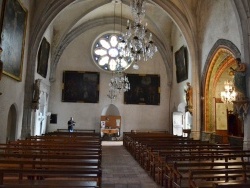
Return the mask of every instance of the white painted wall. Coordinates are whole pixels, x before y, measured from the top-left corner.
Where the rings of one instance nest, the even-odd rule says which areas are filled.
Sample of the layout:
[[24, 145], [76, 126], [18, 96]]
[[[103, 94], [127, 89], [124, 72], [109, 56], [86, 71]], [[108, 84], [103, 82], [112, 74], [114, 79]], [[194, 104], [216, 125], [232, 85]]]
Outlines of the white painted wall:
[[[93, 63], [90, 51], [92, 43], [100, 30], [97, 26], [96, 30], [88, 31], [81, 35], [68, 45], [61, 57], [56, 72], [56, 81], [51, 84], [51, 88], [49, 110], [53, 113], [58, 114], [58, 119], [57, 124], [50, 124], [48, 127], [48, 131], [53, 131], [59, 128], [67, 128], [67, 121], [72, 116], [76, 122], [75, 128], [84, 129], [94, 129], [99, 132], [100, 118], [102, 110], [106, 105], [110, 104], [111, 100], [107, 97], [108, 91], [108, 84], [112, 75], [108, 73], [100, 71]], [[137, 71], [131, 69], [126, 71], [127, 73], [144, 74], [156, 74], [160, 75], [161, 83], [161, 98], [160, 105], [125, 105], [123, 102], [123, 94], [119, 96], [117, 100], [112, 103], [117, 106], [121, 115], [122, 123], [121, 128], [121, 132], [126, 131], [131, 131], [131, 129], [168, 129], [168, 103], [169, 97], [167, 94], [167, 77], [163, 62], [163, 61], [159, 53], [157, 53], [150, 62], [139, 62], [140, 69]], [[100, 80], [99, 103], [94, 104], [92, 103], [73, 103], [61, 102], [62, 90], [62, 76], [64, 70], [70, 70], [87, 71], [100, 72]]]
[[197, 17], [198, 28], [199, 46], [200, 55], [201, 61], [201, 74], [202, 72], [209, 52], [218, 39], [225, 39], [230, 40], [233, 44], [237, 46], [240, 51], [243, 51], [240, 40], [241, 39], [236, 17], [234, 10], [232, 6], [231, 1], [225, 0], [213, 1], [207, 0], [202, 1], [202, 5]]
[[[49, 97], [50, 89], [50, 80], [49, 82], [50, 74], [51, 57], [52, 45], [53, 33], [53, 29], [52, 27], [48, 27], [43, 37], [50, 43], [50, 53], [48, 61], [48, 66], [46, 78], [45, 78], [36, 72], [35, 73], [35, 80], [37, 79], [41, 79], [40, 90], [40, 98], [39, 102], [40, 102], [38, 110], [32, 110], [32, 118], [31, 135], [40, 135], [45, 133], [46, 131], [47, 124], [50, 119], [50, 116], [47, 116], [48, 110]], [[38, 59], [36, 59], [35, 66], [35, 71], [37, 71], [38, 61]], [[40, 45], [41, 43], [43, 41], [40, 41]]]
[[173, 46], [173, 78], [171, 100], [170, 99], [171, 103], [172, 109], [182, 103], [186, 103], [185, 96], [186, 95], [184, 89], [186, 89], [186, 83], [189, 82], [191, 83], [191, 87], [192, 85], [192, 73], [191, 75], [192, 69], [192, 65], [191, 61], [192, 57], [191, 58], [189, 53], [188, 54], [188, 79], [183, 81], [179, 83], [177, 83], [176, 74], [175, 55], [176, 52], [183, 46], [185, 46], [189, 52], [188, 47], [187, 44], [183, 37], [182, 33], [180, 31], [177, 27], [174, 27], [172, 31], [172, 40], [171, 42]]
[[[59, 63], [56, 74], [57, 80], [51, 84], [51, 92], [49, 96], [49, 107], [48, 111], [58, 114], [58, 124], [49, 124], [46, 131], [52, 131], [58, 128], [66, 128], [69, 117], [72, 115], [77, 123], [76, 128], [86, 128], [98, 130], [100, 117], [103, 108], [111, 102], [107, 97], [108, 89], [108, 85], [111, 75], [103, 72], [100, 73], [100, 98], [99, 103], [95, 104], [81, 103], [61, 103], [61, 94], [62, 74], [63, 70], [100, 71], [92, 63], [92, 59], [90, 56], [91, 43], [94, 39], [104, 28], [96, 28], [98, 29], [89, 31], [80, 36], [67, 47], [62, 56]], [[114, 104], [118, 107], [122, 117], [122, 131], [129, 131], [132, 129], [169, 129], [169, 118], [172, 117], [169, 112], [180, 103], [185, 102], [184, 95], [184, 88], [186, 81], [176, 84], [174, 57], [173, 60], [173, 75], [172, 92], [171, 97], [168, 93], [169, 89], [167, 85], [168, 82], [166, 73], [162, 59], [158, 53], [151, 62], [145, 63], [140, 63], [140, 71], [129, 70], [126, 72], [131, 73], [161, 74], [161, 104], [158, 106], [134, 105], [124, 105], [122, 94]], [[240, 51], [243, 51], [240, 40], [240, 32], [238, 28], [237, 21], [232, 5], [232, 1], [226, 0], [213, 1], [209, 0], [203, 0], [200, 9], [197, 13], [196, 20], [198, 31], [198, 43], [200, 59], [200, 76], [202, 73], [207, 56], [215, 42], [219, 39], [223, 38], [231, 41], [238, 47]], [[30, 34], [29, 30], [30, 26], [30, 17], [32, 1], [26, 0], [20, 0], [28, 11], [28, 17], [23, 65], [22, 81], [19, 82], [3, 74], [0, 84], [0, 92], [3, 93], [0, 97], [0, 125], [1, 129], [0, 142], [5, 142], [6, 138], [7, 122], [10, 106], [14, 104], [17, 111], [17, 138], [20, 138], [22, 125], [24, 92], [27, 63], [27, 56], [28, 50], [33, 50], [28, 48], [28, 41]], [[183, 45], [187, 45], [178, 29], [176, 27], [172, 32], [173, 55]], [[51, 34], [52, 27], [44, 34], [50, 42], [53, 40]], [[189, 76], [188, 81], [192, 84], [191, 66], [189, 68]], [[49, 87], [48, 77], [42, 81]], [[36, 5], [39, 2], [40, 11], [44, 7], [40, 5], [41, 1], [36, 1]], [[191, 65], [192, 57], [189, 58], [189, 65]], [[38, 74], [34, 78], [40, 78]], [[40, 130], [36, 126], [34, 130]]]
[[25, 41], [25, 48], [23, 56], [22, 82], [20, 82], [13, 79], [3, 74], [0, 83], [0, 91], [3, 95], [0, 95], [0, 124], [1, 130], [0, 139], [0, 143], [6, 141], [7, 128], [8, 116], [9, 111], [12, 104], [16, 107], [17, 115], [17, 131], [16, 138], [20, 138], [22, 125], [23, 109], [24, 91], [26, 72], [27, 63], [28, 43], [29, 34], [30, 20], [30, 7], [32, 3], [28, 0], [23, 0], [19, 1], [21, 2], [23, 6], [28, 12]]

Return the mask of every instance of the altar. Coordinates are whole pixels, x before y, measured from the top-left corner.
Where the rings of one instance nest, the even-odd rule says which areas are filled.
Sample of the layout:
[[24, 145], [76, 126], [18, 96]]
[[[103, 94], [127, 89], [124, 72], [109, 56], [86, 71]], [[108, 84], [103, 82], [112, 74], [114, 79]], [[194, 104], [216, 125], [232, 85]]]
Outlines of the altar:
[[119, 131], [119, 129], [102, 129], [102, 131], [104, 134], [113, 135], [118, 133]]
[[113, 139], [117, 140], [117, 139], [120, 135], [120, 128], [121, 120], [121, 116], [116, 116], [108, 115], [106, 116], [101, 116], [101, 136], [103, 140], [113, 140]]

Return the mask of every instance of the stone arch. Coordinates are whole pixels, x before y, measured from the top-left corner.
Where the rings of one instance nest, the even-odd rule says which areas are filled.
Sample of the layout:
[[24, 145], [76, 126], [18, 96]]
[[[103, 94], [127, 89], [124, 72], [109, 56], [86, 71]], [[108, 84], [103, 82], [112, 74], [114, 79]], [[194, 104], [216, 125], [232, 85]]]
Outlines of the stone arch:
[[202, 76], [202, 80], [201, 84], [202, 90], [202, 107], [203, 109], [202, 120], [204, 127], [201, 127], [201, 131], [215, 132], [215, 129], [213, 113], [213, 104], [214, 96], [216, 86], [219, 79], [221, 75], [226, 69], [228, 67], [235, 63], [234, 59], [241, 56], [240, 52], [238, 49], [231, 41], [223, 39], [219, 39], [214, 45], [210, 51], [208, 55]]
[[[31, 118], [30, 103], [32, 99], [32, 89], [31, 85], [33, 84], [35, 73], [35, 67], [34, 62], [36, 62], [36, 53], [33, 53], [38, 51], [40, 43], [45, 32], [47, 28], [59, 13], [66, 7], [72, 3], [76, 2], [76, 0], [67, 0], [61, 1], [53, 0], [48, 2], [40, 14], [36, 14], [34, 19], [34, 23], [37, 23], [34, 28], [31, 29], [30, 34], [30, 38], [29, 45], [31, 50], [29, 51], [28, 55], [27, 68], [26, 72], [27, 72], [25, 83], [25, 90], [22, 125], [22, 130], [21, 137], [25, 137], [30, 134], [31, 128]], [[173, 3], [168, 1], [164, 2], [157, 0], [153, 0], [149, 1], [161, 7], [174, 19], [176, 19], [176, 23], [178, 23], [178, 27], [183, 31], [184, 36], [187, 40], [190, 51], [190, 56], [196, 58], [191, 62], [196, 62], [197, 57], [196, 52], [197, 53], [195, 40], [192, 33], [187, 21], [183, 14], [177, 9]], [[104, 4], [112, 0], [103, 0], [104, 1], [100, 2]], [[170, 54], [168, 62], [172, 62], [172, 57]], [[198, 71], [195, 71], [195, 77], [199, 78], [198, 77]], [[172, 68], [168, 71], [171, 75]], [[167, 85], [171, 86], [171, 80]], [[199, 104], [197, 104], [197, 105], [199, 109]]]
[[120, 113], [118, 108], [113, 104], [110, 104], [106, 106], [102, 109], [102, 111], [101, 115], [104, 116], [109, 115], [120, 116]]

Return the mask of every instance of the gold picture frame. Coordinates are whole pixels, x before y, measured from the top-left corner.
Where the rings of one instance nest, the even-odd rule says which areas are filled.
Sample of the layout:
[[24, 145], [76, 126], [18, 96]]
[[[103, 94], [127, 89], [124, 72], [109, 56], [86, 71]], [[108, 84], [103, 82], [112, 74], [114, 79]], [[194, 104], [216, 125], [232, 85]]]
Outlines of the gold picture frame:
[[1, 59], [3, 62], [3, 73], [8, 76], [18, 81], [22, 80], [23, 58], [25, 41], [26, 31], [27, 17], [28, 13], [26, 9], [22, 5], [19, 0], [5, 0], [4, 5], [3, 15], [2, 36], [1, 46], [3, 50], [1, 55]]

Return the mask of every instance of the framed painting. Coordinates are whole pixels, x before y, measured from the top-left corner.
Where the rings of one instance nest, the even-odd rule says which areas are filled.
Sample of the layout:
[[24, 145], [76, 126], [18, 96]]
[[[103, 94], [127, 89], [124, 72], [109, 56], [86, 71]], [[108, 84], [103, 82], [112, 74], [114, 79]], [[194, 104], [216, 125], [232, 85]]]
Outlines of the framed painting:
[[27, 10], [23, 7], [19, 1], [20, 0], [6, 0], [5, 3], [4, 7], [2, 31], [2, 39], [1, 44], [2, 50], [1, 59], [3, 63], [3, 73], [21, 82], [22, 74], [23, 56], [25, 41], [26, 28], [27, 16]]
[[47, 75], [48, 64], [48, 62], [50, 51], [50, 45], [48, 41], [47, 42], [46, 38], [43, 38], [43, 39], [40, 45], [38, 53], [38, 58], [37, 73], [44, 77], [45, 79]]
[[187, 48], [183, 46], [176, 52], [175, 51], [175, 56], [176, 72], [176, 77], [177, 83], [179, 83], [183, 81], [188, 79], [188, 59]]
[[75, 102], [94, 103], [98, 103], [99, 101], [99, 73], [97, 72], [90, 72], [70, 71], [64, 71], [63, 74], [63, 81], [62, 98], [62, 102]]
[[145, 75], [131, 74], [127, 74], [128, 79], [130, 84], [130, 90], [124, 93], [124, 103], [127, 104], [136, 104], [155, 105], [159, 105], [160, 103], [160, 76], [158, 75], [149, 75], [151, 74]]
[[[4, 3], [5, 1], [4, 0], [0, 0], [0, 30], [2, 33], [2, 29], [3, 17], [4, 7]], [[1, 37], [0, 39], [1, 41]]]
[[37, 73], [41, 75], [41, 76], [45, 78], [47, 77], [48, 63], [49, 58], [50, 46], [49, 42], [47, 41], [45, 37], [44, 37], [39, 48], [38, 54], [37, 65]]
[[228, 125], [227, 118], [227, 105], [226, 105], [222, 102], [216, 102], [216, 107], [215, 112], [216, 116], [215, 114], [216, 120], [216, 130], [227, 130], [227, 123]]

